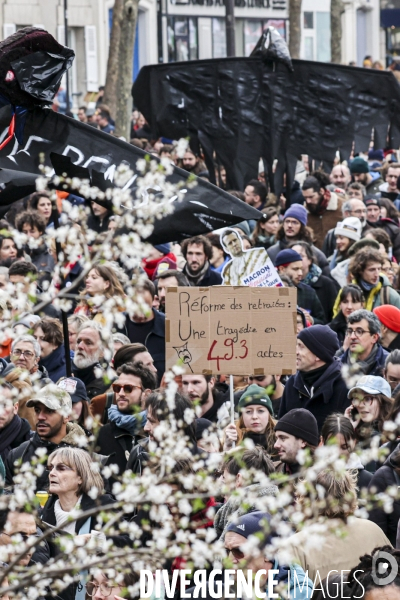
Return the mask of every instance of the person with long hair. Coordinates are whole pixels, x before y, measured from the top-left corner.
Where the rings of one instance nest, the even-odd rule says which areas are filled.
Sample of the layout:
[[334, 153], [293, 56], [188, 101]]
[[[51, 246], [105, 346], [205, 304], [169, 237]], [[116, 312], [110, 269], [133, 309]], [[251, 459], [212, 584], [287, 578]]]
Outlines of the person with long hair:
[[347, 417], [340, 413], [333, 413], [327, 417], [321, 430], [321, 441], [325, 446], [334, 445], [338, 446], [340, 456], [346, 460], [346, 468], [357, 471], [357, 485], [358, 495], [367, 488], [373, 475], [365, 469], [358, 456], [354, 452], [357, 442], [355, 430], [351, 422]]
[[113, 299], [117, 301], [119, 310], [123, 311], [124, 307], [122, 301], [125, 296], [124, 290], [114, 270], [110, 265], [104, 264], [95, 264], [88, 274], [85, 281], [85, 288], [81, 295], [81, 300], [74, 312], [78, 314], [83, 314], [105, 325], [105, 319], [102, 313], [101, 305], [92, 299], [101, 297], [106, 300]]
[[338, 300], [339, 311], [334, 318], [328, 325], [333, 331], [335, 331], [338, 337], [340, 345], [343, 346], [345, 340], [347, 327], [347, 319], [353, 312], [364, 307], [365, 300], [363, 292], [359, 286], [355, 284], [349, 284], [341, 289]]
[[53, 208], [49, 193], [42, 191], [33, 193], [29, 198], [28, 204], [30, 209], [38, 212], [45, 220], [46, 224], [46, 228], [54, 228], [53, 217]]
[[273, 418], [273, 410], [272, 403], [264, 388], [254, 384], [249, 386], [239, 400], [238, 409], [240, 416], [236, 423], [228, 425], [225, 430], [224, 450], [230, 449], [233, 444], [239, 444], [245, 439], [251, 439], [255, 445], [261, 446], [271, 455], [276, 453], [274, 449], [275, 439], [275, 434], [274, 430], [276, 422]]
[[[358, 445], [362, 448], [369, 448], [372, 440], [375, 436], [381, 437], [383, 430], [384, 422], [387, 421], [392, 411], [393, 403], [391, 396], [391, 389], [389, 384], [386, 380], [379, 376], [365, 375], [358, 380], [355, 386], [350, 389], [348, 396], [351, 401], [351, 405], [345, 411], [345, 416], [350, 419], [354, 429]], [[377, 466], [376, 461], [372, 461], [367, 467], [371, 472], [375, 472]]]
[[276, 241], [276, 235], [280, 225], [279, 214], [276, 207], [270, 206], [264, 209], [262, 218], [257, 221], [252, 236], [256, 247], [264, 247], [267, 251]]

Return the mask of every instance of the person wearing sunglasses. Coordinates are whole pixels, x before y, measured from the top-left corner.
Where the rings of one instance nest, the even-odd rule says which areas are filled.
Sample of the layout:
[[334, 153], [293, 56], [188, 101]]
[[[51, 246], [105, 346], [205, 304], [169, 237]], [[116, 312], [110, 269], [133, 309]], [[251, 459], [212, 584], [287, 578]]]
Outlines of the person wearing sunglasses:
[[[125, 471], [128, 458], [132, 449], [142, 436], [141, 432], [146, 422], [146, 412], [144, 408], [144, 403], [147, 397], [157, 386], [157, 374], [145, 367], [130, 363], [126, 363], [117, 370], [118, 379], [111, 385], [116, 398], [116, 405], [111, 405], [108, 411], [108, 422], [100, 430], [97, 442], [98, 451], [102, 454], [110, 457], [108, 464], [117, 464], [120, 474]], [[115, 481], [114, 477], [110, 479], [111, 484]]]
[[[351, 401], [351, 405], [346, 410], [344, 414], [350, 419], [354, 427], [358, 443], [364, 448], [368, 448], [373, 437], [381, 435], [384, 423], [388, 418], [391, 412], [393, 405], [393, 401], [391, 397], [391, 389], [389, 384], [386, 380], [379, 376], [372, 376], [370, 375], [361, 377], [348, 393], [348, 397]], [[379, 464], [377, 461], [372, 461], [366, 467], [370, 472], [375, 472]]]

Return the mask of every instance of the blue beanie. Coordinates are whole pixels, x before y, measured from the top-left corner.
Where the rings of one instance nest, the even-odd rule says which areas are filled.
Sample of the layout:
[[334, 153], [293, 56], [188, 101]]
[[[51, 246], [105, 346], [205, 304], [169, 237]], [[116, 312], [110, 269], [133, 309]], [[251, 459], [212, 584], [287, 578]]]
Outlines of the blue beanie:
[[297, 220], [302, 224], [305, 226], [307, 225], [307, 221], [308, 215], [307, 211], [305, 207], [299, 204], [293, 204], [285, 213], [283, 218], [284, 220], [287, 218], [291, 217]]
[[277, 255], [275, 261], [275, 267], [288, 264], [299, 261], [302, 261], [302, 258], [300, 254], [292, 249], [287, 249], [280, 251]]
[[335, 354], [339, 349], [340, 346], [337, 335], [328, 325], [314, 325], [299, 332], [297, 336], [310, 351], [321, 360], [326, 363], [332, 363], [335, 359]]
[[170, 253], [170, 243], [166, 243], [164, 244], [154, 245], [154, 248], [165, 255], [169, 253]]
[[271, 521], [271, 515], [268, 513], [260, 511], [255, 511], [244, 515], [228, 525], [226, 533], [231, 532], [239, 534], [247, 539], [249, 536], [265, 532], [265, 536], [263, 539], [263, 545], [269, 544], [274, 536], [267, 532]]

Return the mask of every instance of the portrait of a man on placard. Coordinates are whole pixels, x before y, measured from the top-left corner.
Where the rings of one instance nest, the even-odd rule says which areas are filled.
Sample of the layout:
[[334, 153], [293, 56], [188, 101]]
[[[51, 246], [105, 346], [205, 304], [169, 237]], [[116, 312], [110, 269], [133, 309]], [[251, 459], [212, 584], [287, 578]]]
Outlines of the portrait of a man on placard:
[[267, 251], [263, 248], [254, 248], [247, 250], [244, 249], [242, 239], [238, 231], [228, 228], [221, 233], [220, 240], [225, 252], [233, 258], [225, 266], [221, 274], [223, 279], [223, 285], [259, 287], [281, 287], [282, 283], [279, 276], [268, 255]]

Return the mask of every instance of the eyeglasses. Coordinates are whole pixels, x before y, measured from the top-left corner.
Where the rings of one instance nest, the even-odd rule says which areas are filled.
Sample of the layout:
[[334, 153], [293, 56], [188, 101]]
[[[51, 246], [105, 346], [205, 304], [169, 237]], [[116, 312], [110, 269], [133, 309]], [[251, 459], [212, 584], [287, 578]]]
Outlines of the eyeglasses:
[[32, 352], [28, 350], [15, 349], [12, 353], [15, 356], [19, 357], [23, 355], [27, 358], [31, 358], [35, 356], [36, 355]]
[[346, 331], [346, 336], [352, 337], [350, 336], [354, 335], [359, 338], [360, 337], [364, 334], [367, 333], [371, 334], [372, 333], [368, 330], [365, 330], [361, 328], [351, 329], [353, 328], [347, 328]]
[[367, 395], [363, 397], [356, 397], [352, 398], [352, 402], [353, 406], [358, 406], [362, 404], [363, 404], [368, 407], [372, 405], [373, 401], [376, 400], [376, 396]]
[[262, 382], [265, 378], [265, 376], [263, 375], [259, 376], [249, 376], [248, 379], [250, 381], [255, 381]]
[[242, 560], [244, 557], [245, 556], [243, 552], [238, 548], [234, 548], [232, 549], [227, 549], [228, 555], [229, 557], [229, 554], [232, 554], [234, 558], [238, 560]]
[[92, 582], [90, 582], [85, 585], [86, 589], [86, 592], [88, 596], [92, 597], [96, 594], [98, 589], [100, 589], [100, 592], [102, 596], [107, 597], [111, 595], [112, 591], [116, 586], [112, 586], [107, 583], [96, 584]]
[[122, 388], [125, 394], [131, 394], [133, 390], [133, 389], [137, 388], [138, 389], [143, 390], [142, 386], [140, 386], [129, 384], [122, 385], [118, 384], [113, 384], [112, 387], [113, 391], [118, 394]]
[[49, 473], [53, 471], [54, 470], [58, 472], [61, 472], [72, 471], [74, 470], [70, 467], [62, 463], [59, 463], [55, 465], [49, 465], [47, 469], [47, 470]]

